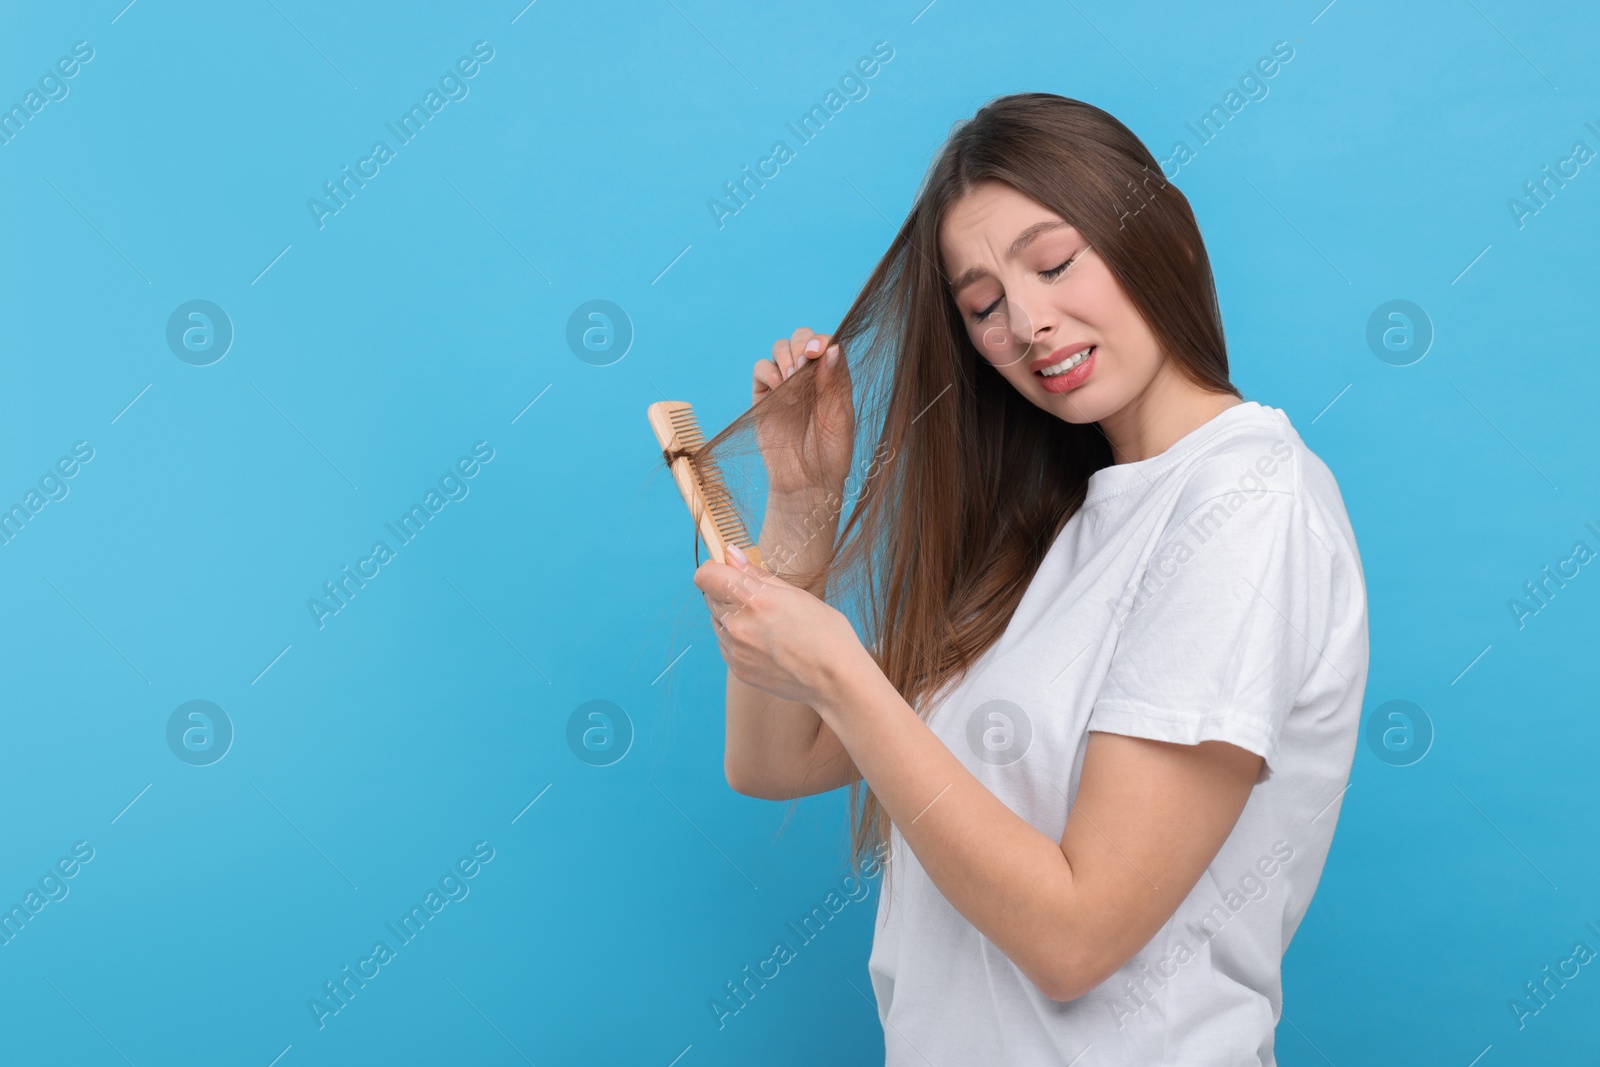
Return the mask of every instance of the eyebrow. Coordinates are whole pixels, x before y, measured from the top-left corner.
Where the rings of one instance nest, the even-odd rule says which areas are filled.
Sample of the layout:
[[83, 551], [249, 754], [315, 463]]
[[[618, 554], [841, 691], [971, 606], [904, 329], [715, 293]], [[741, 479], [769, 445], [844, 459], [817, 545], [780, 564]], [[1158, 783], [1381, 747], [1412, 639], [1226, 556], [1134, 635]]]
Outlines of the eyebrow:
[[[1049, 220], [1036, 223], [1022, 231], [1007, 250], [1006, 258], [1014, 259], [1036, 238], [1046, 232], [1065, 227], [1070, 227], [1070, 223], [1059, 220]], [[951, 283], [951, 291], [955, 293], [990, 273], [985, 267], [975, 266], [967, 270]]]

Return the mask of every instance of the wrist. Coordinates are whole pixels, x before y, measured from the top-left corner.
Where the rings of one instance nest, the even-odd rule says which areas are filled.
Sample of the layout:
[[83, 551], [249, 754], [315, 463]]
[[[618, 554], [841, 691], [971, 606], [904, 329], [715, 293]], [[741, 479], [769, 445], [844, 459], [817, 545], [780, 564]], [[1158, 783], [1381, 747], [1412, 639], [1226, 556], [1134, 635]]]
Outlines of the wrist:
[[846, 624], [851, 640], [842, 647], [829, 646], [820, 658], [812, 685], [813, 698], [809, 703], [822, 719], [837, 733], [850, 708], [861, 704], [860, 696], [875, 678], [883, 678], [876, 662], [856, 637], [853, 629]]
[[821, 565], [833, 549], [839, 523], [841, 498], [836, 494], [816, 491], [788, 495], [770, 494], [758, 540], [764, 559], [771, 561], [771, 565], [787, 572], [804, 572]]
[[767, 497], [767, 508], [769, 512], [776, 510], [783, 513], [806, 512], [820, 507], [837, 506], [842, 502], [842, 488], [825, 485], [808, 485], [803, 487], [784, 490], [769, 490]]

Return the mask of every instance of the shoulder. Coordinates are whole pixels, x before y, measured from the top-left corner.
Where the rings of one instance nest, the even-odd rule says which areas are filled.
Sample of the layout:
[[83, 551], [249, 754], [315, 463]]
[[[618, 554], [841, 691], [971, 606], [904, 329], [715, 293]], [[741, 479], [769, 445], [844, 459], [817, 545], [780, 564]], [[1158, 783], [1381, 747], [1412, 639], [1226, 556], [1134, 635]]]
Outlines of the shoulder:
[[1329, 557], [1357, 558], [1355, 542], [1337, 481], [1328, 466], [1306, 445], [1282, 411], [1264, 407], [1199, 449], [1180, 472], [1170, 521], [1178, 522], [1204, 515], [1230, 515], [1246, 510], [1246, 505], [1265, 502], [1265, 506], [1248, 508], [1259, 516], [1259, 522], [1284, 535], [1292, 530], [1309, 535], [1317, 550]]
[[1179, 519], [1206, 504], [1218, 501], [1234, 502], [1239, 499], [1258, 499], [1268, 494], [1294, 496], [1301, 492], [1306, 457], [1310, 454], [1286, 420], [1275, 416], [1274, 409], [1264, 409], [1245, 420], [1240, 420], [1196, 450], [1177, 472], [1173, 518]]

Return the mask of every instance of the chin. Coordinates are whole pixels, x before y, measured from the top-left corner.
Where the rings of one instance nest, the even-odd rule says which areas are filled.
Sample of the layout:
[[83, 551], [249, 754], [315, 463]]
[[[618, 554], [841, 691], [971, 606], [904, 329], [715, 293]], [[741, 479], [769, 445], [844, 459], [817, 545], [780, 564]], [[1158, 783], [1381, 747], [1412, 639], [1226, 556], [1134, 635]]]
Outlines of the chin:
[[1086, 403], [1079, 390], [1072, 393], [1046, 398], [1050, 402], [1040, 405], [1066, 422], [1077, 425], [1084, 425], [1101, 421], [1108, 412], [1102, 406], [1091, 402]]
[[1104, 384], [1092, 380], [1067, 393], [1054, 394], [1041, 390], [1033, 391], [1032, 400], [1036, 406], [1071, 424], [1081, 425], [1100, 421], [1117, 409], [1117, 405], [1108, 402], [1104, 390], [1095, 386]]

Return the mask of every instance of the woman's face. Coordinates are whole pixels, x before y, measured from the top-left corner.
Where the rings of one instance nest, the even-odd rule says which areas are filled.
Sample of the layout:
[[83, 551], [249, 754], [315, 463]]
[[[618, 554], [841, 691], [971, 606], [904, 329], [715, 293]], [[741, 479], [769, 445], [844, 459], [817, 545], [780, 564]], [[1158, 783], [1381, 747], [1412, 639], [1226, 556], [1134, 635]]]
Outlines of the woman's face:
[[940, 230], [940, 250], [954, 300], [976, 349], [1033, 404], [1071, 423], [1098, 422], [1124, 409], [1147, 391], [1166, 362], [1156, 340], [1103, 261], [1074, 226], [1007, 184], [988, 180], [951, 205]]

